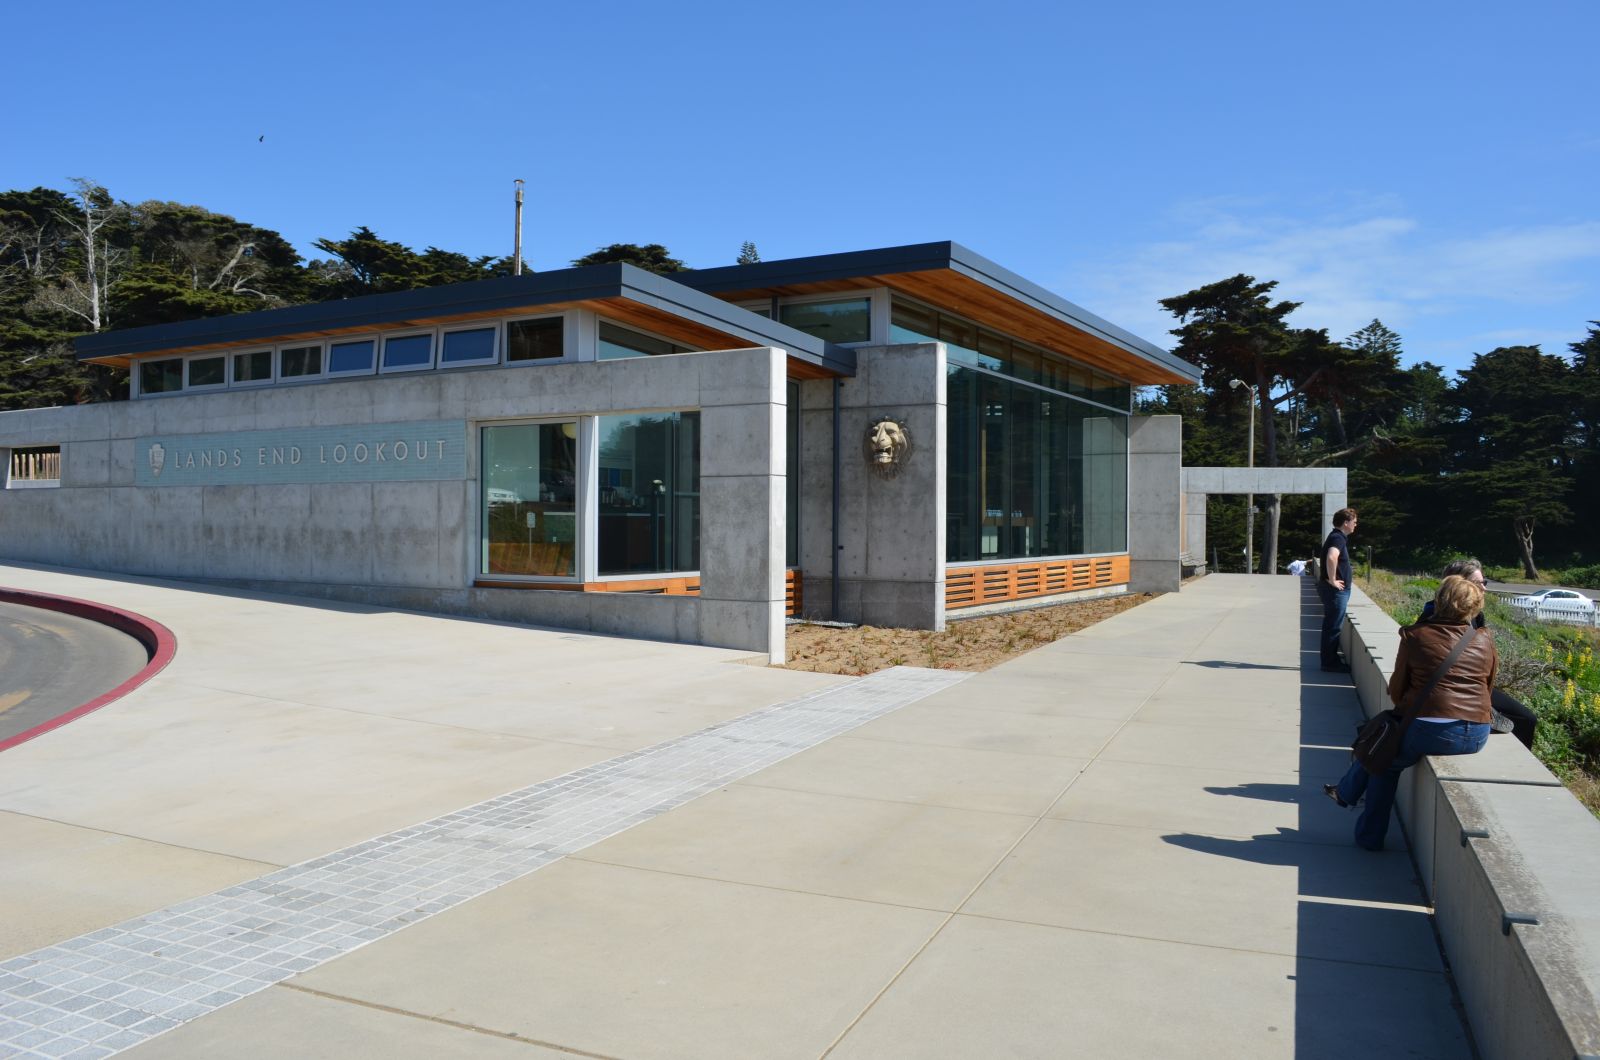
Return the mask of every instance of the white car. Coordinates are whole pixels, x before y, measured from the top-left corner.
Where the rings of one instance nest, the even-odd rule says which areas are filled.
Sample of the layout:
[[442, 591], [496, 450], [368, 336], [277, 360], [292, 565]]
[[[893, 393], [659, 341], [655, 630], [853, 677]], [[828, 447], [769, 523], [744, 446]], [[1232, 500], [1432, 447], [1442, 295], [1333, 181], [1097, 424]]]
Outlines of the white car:
[[1576, 615], [1589, 615], [1594, 613], [1596, 609], [1595, 601], [1575, 591], [1564, 589], [1550, 589], [1531, 594], [1514, 597], [1510, 602], [1514, 607], [1541, 612], [1557, 612]]

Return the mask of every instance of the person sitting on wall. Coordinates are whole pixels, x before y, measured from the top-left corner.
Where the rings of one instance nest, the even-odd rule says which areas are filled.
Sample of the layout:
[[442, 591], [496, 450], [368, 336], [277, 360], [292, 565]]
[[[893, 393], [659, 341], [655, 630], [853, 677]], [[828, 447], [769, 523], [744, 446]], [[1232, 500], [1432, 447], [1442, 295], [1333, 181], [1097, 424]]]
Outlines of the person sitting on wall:
[[1333, 528], [1322, 546], [1317, 587], [1324, 611], [1320, 640], [1321, 670], [1328, 672], [1350, 673], [1350, 668], [1340, 655], [1340, 639], [1349, 599], [1352, 580], [1348, 535], [1354, 531], [1358, 522], [1357, 512], [1351, 508], [1341, 508], [1332, 518]]
[[[1324, 785], [1324, 793], [1342, 808], [1352, 807], [1365, 796], [1365, 805], [1354, 826], [1355, 844], [1371, 852], [1383, 849], [1400, 774], [1424, 756], [1474, 754], [1484, 746], [1490, 731], [1490, 696], [1498, 666], [1493, 636], [1473, 626], [1483, 606], [1483, 590], [1457, 574], [1444, 579], [1436, 595], [1432, 617], [1402, 629], [1400, 645], [1387, 693], [1402, 714], [1418, 713], [1405, 728], [1400, 748], [1386, 772], [1372, 777], [1358, 760], [1353, 762], [1339, 783]], [[1414, 702], [1463, 637], [1472, 638], [1438, 682], [1424, 704]]]
[[[1493, 727], [1495, 732], [1508, 731], [1503, 727], [1502, 719], [1521, 743], [1532, 751], [1538, 720], [1533, 711], [1519, 700], [1496, 687], [1491, 694], [1491, 704], [1494, 712]], [[1486, 582], [1480, 561], [1474, 558], [1459, 558], [1447, 565], [1442, 572], [1442, 577], [1457, 575], [1465, 578], [1481, 590], [1485, 588]], [[1431, 621], [1434, 611], [1434, 603], [1430, 601], [1424, 605], [1418, 623]], [[1474, 620], [1474, 628], [1486, 628], [1486, 620], [1481, 611]]]

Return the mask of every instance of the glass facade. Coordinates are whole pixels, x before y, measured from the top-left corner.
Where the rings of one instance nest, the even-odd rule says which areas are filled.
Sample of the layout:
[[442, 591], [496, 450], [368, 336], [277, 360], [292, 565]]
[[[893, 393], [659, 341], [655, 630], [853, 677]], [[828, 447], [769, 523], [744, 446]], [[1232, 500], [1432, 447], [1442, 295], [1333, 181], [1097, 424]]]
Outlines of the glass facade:
[[961, 364], [947, 365], [947, 561], [962, 562], [1126, 551], [1128, 417], [1059, 394]]
[[385, 338], [383, 352], [383, 366], [386, 370], [427, 368], [433, 365], [433, 334], [429, 332], [424, 334], [389, 337]]
[[783, 304], [778, 309], [780, 322], [817, 337], [836, 343], [854, 343], [871, 341], [871, 304], [869, 298], [849, 298], [844, 299]]
[[626, 329], [602, 320], [598, 324], [597, 359], [604, 360], [663, 355], [690, 352], [689, 348], [664, 340]]
[[598, 572], [601, 576], [692, 571], [699, 569], [700, 517], [699, 491], [700, 419], [698, 411], [598, 417], [599, 444], [598, 489]]
[[577, 523], [576, 506], [578, 423], [569, 421], [556, 423], [522, 424], [483, 427], [481, 435], [482, 517], [483, 536], [480, 572], [486, 575], [500, 574], [529, 576], [572, 577], [576, 572]]
[[949, 363], [979, 368], [1127, 412], [1130, 408], [1132, 385], [1035, 346], [983, 328], [964, 319], [894, 295], [891, 300], [890, 343], [945, 341]]

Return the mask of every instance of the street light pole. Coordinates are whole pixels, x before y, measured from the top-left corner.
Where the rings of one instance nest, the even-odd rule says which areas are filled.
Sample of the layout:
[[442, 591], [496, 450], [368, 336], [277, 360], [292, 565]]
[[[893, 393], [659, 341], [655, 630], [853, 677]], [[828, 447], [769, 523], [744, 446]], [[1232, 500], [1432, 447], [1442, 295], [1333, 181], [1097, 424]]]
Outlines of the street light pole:
[[[1249, 439], [1247, 457], [1247, 467], [1253, 471], [1255, 410], [1258, 391], [1258, 387], [1247, 384], [1236, 378], [1230, 381], [1230, 388], [1246, 388], [1250, 394], [1249, 423]], [[1246, 573], [1253, 573], [1253, 537], [1254, 497], [1253, 490], [1247, 494], [1247, 516]]]

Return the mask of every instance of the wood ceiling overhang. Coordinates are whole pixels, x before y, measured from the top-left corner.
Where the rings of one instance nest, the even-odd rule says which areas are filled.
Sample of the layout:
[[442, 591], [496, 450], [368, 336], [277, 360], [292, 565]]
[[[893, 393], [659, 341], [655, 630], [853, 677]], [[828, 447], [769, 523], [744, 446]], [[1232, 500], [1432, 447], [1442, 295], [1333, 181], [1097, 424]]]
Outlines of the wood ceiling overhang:
[[680, 275], [678, 281], [734, 302], [885, 287], [1095, 367], [1136, 384], [1192, 384], [1200, 381], [1199, 368], [1022, 278], [958, 244], [942, 242], [706, 270]]

